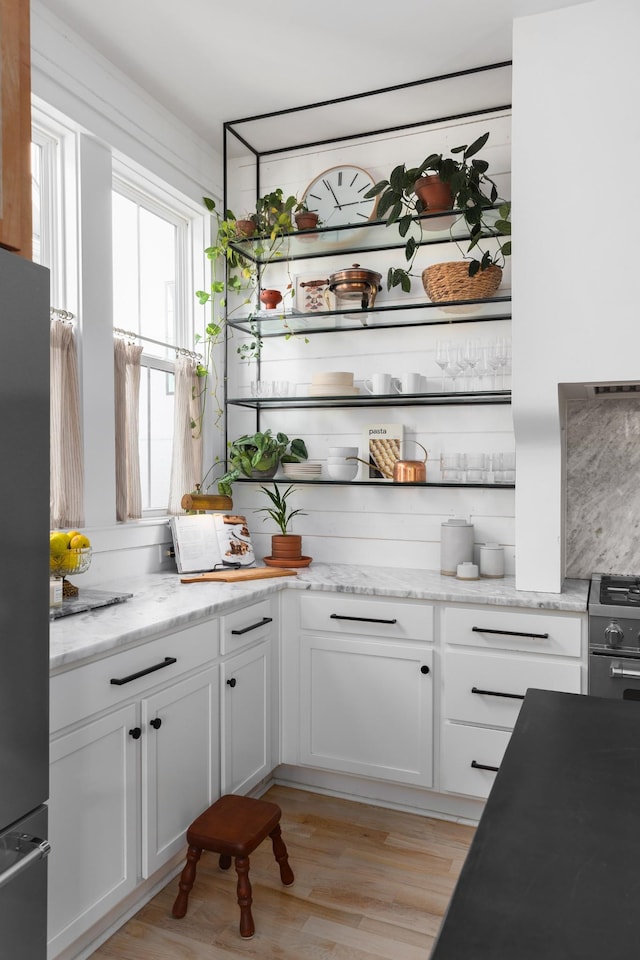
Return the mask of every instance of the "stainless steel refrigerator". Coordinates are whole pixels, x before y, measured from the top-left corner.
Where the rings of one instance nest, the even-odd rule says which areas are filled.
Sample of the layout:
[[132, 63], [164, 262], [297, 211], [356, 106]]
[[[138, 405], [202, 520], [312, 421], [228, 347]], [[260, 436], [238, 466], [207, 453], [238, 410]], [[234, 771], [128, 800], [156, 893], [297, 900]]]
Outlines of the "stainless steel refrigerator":
[[49, 629], [48, 568], [49, 487], [49, 271], [0, 248], [0, 960], [46, 960], [48, 744]]

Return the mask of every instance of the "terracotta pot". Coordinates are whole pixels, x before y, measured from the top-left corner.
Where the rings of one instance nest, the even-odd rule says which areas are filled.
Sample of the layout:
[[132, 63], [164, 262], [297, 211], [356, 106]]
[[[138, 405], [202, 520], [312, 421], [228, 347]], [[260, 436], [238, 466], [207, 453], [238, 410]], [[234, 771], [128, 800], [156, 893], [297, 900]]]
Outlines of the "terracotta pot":
[[248, 238], [252, 237], [256, 230], [256, 225], [254, 221], [241, 219], [236, 221], [236, 231], [238, 236]]
[[301, 545], [302, 539], [301, 535], [285, 534], [272, 535], [272, 546], [271, 557], [274, 559], [280, 559], [288, 561], [292, 561], [298, 559], [302, 556], [301, 549]]
[[266, 309], [274, 309], [282, 300], [282, 295], [279, 290], [271, 289], [260, 290], [259, 299]]
[[295, 218], [296, 224], [299, 230], [311, 230], [316, 227], [319, 219], [318, 214], [314, 212], [302, 212], [295, 214]]
[[424, 207], [427, 212], [432, 213], [451, 210], [453, 207], [453, 199], [451, 189], [449, 185], [441, 180], [437, 174], [418, 178], [414, 185], [414, 191], [422, 202]]

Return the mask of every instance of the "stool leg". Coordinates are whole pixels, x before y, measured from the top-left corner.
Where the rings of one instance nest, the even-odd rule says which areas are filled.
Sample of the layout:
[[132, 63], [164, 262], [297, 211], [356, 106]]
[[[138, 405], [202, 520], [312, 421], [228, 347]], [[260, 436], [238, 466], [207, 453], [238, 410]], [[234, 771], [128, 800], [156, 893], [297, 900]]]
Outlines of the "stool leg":
[[172, 908], [172, 914], [174, 918], [182, 918], [186, 915], [188, 904], [188, 897], [194, 883], [196, 872], [196, 865], [201, 855], [201, 849], [196, 847], [190, 846], [187, 853], [187, 861], [181, 875], [179, 883], [179, 892]]
[[255, 928], [251, 911], [252, 897], [251, 884], [249, 878], [249, 857], [235, 857], [235, 868], [238, 876], [237, 889], [237, 897], [240, 908], [240, 921], [239, 928], [241, 937], [247, 939], [251, 938], [254, 934]]
[[223, 854], [219, 856], [219, 865], [220, 869], [225, 870], [229, 869], [231, 865], [232, 860], [231, 856]]
[[281, 882], [285, 885], [291, 885], [294, 881], [294, 875], [288, 861], [288, 855], [285, 843], [282, 838], [280, 825], [278, 824], [270, 834], [272, 842], [274, 856], [279, 865], [280, 870]]

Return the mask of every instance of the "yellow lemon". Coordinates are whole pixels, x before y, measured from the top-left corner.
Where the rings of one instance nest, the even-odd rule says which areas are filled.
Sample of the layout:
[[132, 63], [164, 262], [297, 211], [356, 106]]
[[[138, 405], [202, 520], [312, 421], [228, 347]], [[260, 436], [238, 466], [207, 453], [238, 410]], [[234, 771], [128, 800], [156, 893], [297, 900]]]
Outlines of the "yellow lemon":
[[69, 546], [69, 535], [61, 531], [55, 531], [50, 534], [50, 554], [53, 556], [58, 556], [66, 551]]
[[67, 537], [68, 535], [70, 542], [75, 537], [81, 535], [80, 531], [74, 529], [67, 532]]
[[85, 549], [91, 546], [89, 538], [77, 532], [72, 538], [69, 545], [70, 549]]

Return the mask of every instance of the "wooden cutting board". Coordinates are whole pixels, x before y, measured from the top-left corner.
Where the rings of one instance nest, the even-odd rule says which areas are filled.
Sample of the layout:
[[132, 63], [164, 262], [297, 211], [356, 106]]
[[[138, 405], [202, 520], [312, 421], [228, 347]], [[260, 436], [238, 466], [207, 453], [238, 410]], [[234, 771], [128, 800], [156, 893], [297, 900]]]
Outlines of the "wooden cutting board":
[[180, 577], [182, 583], [208, 582], [214, 581], [227, 582], [247, 581], [267, 578], [289, 576], [296, 576], [298, 571], [291, 569], [283, 569], [268, 567], [251, 568], [223, 571], [208, 572]]

